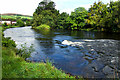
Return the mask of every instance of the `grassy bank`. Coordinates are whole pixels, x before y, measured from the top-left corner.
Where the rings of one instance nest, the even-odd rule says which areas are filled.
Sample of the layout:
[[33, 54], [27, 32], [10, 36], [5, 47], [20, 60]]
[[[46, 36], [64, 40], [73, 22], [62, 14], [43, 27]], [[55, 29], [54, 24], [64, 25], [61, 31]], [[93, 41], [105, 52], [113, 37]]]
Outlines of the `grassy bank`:
[[26, 62], [24, 58], [17, 55], [16, 55], [18, 51], [16, 48], [15, 42], [14, 41], [9, 39], [10, 38], [4, 38], [4, 36], [2, 36], [2, 47], [3, 45], [2, 50], [2, 78], [70, 78], [75, 79], [75, 76], [70, 76], [69, 74], [65, 74], [62, 70], [59, 70], [52, 65], [53, 64], [48, 61], [45, 63], [41, 62], [37, 63], [31, 62]]
[[24, 59], [16, 55], [16, 50], [14, 48], [4, 47], [2, 49], [2, 58], [3, 56], [2, 63], [2, 77], [5, 78], [75, 78], [71, 76], [71, 77], [68, 75], [64, 73], [60, 70], [56, 69], [53, 65], [52, 67], [52, 64], [48, 62], [46, 63], [41, 62], [39, 63], [33, 63], [33, 62], [31, 63], [24, 61]]

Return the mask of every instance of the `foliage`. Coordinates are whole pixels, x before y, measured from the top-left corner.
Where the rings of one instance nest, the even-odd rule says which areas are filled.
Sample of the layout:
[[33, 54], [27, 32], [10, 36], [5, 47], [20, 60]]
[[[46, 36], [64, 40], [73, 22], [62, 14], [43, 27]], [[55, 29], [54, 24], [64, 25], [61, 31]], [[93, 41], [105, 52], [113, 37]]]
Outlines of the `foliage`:
[[2, 26], [7, 27], [8, 26], [6, 22], [3, 24], [2, 25]]
[[27, 20], [26, 21], [26, 26], [31, 26], [31, 21]]
[[21, 45], [21, 50], [20, 48], [17, 52], [18, 55], [22, 57], [26, 60], [26, 58], [27, 58], [31, 57], [31, 53], [35, 51], [34, 50], [33, 45], [32, 45], [29, 47], [26, 46], [26, 43]]
[[58, 12], [54, 7], [54, 2], [51, 2], [47, 4], [44, 2], [40, 2], [36, 10], [33, 15], [33, 23], [32, 27], [34, 28], [40, 26], [41, 24], [45, 24], [50, 26], [50, 27], [54, 29], [56, 27], [57, 19], [57, 15], [59, 14], [59, 10]]
[[49, 30], [50, 28], [51, 27], [45, 24], [41, 24], [40, 26], [36, 27], [36, 29], [43, 30]]
[[18, 19], [16, 25], [19, 27], [24, 27], [25, 26], [24, 22], [20, 19]]
[[74, 10], [76, 14], [80, 12], [87, 12], [87, 10], [83, 7], [79, 7]]
[[66, 22], [66, 20], [69, 16], [70, 15], [65, 12], [61, 13], [58, 17], [57, 24], [57, 29], [67, 29]]
[[61, 13], [59, 17], [58, 18], [58, 23], [57, 21], [58, 27], [58, 28], [63, 29], [77, 30], [79, 30], [85, 26], [85, 19], [87, 15], [87, 10], [85, 8], [81, 7], [78, 8], [77, 9], [76, 7], [75, 12], [71, 12], [71, 15], [70, 16], [66, 13], [65, 12]]
[[83, 7], [79, 7], [74, 10], [75, 11], [70, 13], [72, 14], [70, 15], [65, 12], [64, 12], [60, 14], [59, 11], [57, 11], [54, 7], [54, 2], [51, 2], [48, 4], [44, 2], [40, 2], [36, 10], [33, 15], [33, 28], [41, 25], [42, 24], [46, 24], [50, 26], [52, 30], [53, 29], [59, 29], [76, 30], [90, 30], [103, 31], [116, 32], [120, 32], [120, 17], [119, 12], [120, 14], [120, 8], [119, 10], [120, 6], [120, 1], [114, 1], [116, 2], [110, 1], [110, 4], [105, 4], [101, 1], [100, 0], [97, 4], [96, 2], [92, 5], [91, 6], [88, 11]]
[[114, 2], [111, 1], [110, 4], [105, 4], [100, 1], [97, 3], [95, 2], [91, 8], [89, 9], [89, 13], [88, 14], [89, 18], [87, 20], [87, 24], [89, 24], [95, 29], [102, 31], [103, 31], [118, 32], [120, 29], [118, 26], [119, 16], [118, 12], [119, 8], [118, 9], [119, 6], [118, 1]]
[[15, 41], [11, 40], [10, 41], [10, 37], [6, 38], [2, 37], [2, 46], [7, 47], [16, 47]]

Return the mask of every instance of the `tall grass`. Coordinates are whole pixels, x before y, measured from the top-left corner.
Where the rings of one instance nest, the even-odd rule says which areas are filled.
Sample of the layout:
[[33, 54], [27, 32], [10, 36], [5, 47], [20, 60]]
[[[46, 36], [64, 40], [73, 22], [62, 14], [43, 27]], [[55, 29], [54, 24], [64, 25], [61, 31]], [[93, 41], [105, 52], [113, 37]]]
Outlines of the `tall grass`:
[[27, 62], [22, 58], [17, 55], [16, 54], [16, 50], [14, 48], [4, 47], [2, 49], [2, 64], [3, 62], [2, 67], [2, 74], [3, 78], [76, 78], [72, 76], [70, 76], [66, 74], [60, 70], [56, 69], [48, 60], [47, 63], [39, 62], [41, 63], [36, 63], [32, 62], [32, 63]]

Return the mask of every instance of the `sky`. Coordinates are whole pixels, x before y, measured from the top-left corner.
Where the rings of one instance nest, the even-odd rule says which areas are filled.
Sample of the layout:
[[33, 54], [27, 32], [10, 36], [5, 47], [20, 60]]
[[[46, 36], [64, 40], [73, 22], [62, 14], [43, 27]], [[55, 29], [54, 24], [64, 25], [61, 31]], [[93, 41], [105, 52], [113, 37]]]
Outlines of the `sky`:
[[[34, 12], [38, 5], [42, 0], [1, 0], [0, 3], [0, 13], [15, 13], [27, 15], [31, 15], [32, 16]], [[72, 10], [73, 11], [75, 10], [73, 9], [80, 7], [84, 7], [88, 10], [90, 7], [91, 4], [92, 6], [95, 1], [98, 2], [99, 0], [52, 0], [54, 3], [55, 1], [56, 6], [55, 8], [61, 12], [59, 13], [66, 12], [70, 14]], [[101, 0], [99, 1], [101, 1], [106, 4], [107, 3], [111, 2], [109, 1], [111, 0]], [[119, 1], [117, 0], [112, 0], [115, 1]]]

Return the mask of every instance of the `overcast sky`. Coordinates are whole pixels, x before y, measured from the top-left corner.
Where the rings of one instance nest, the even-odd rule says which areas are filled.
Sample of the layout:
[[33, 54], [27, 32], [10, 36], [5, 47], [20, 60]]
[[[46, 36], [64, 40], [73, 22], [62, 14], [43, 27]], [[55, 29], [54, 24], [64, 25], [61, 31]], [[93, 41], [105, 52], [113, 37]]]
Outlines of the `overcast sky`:
[[[43, 0], [1, 0], [0, 3], [0, 13], [17, 13], [27, 15], [32, 15], [35, 10], [37, 7], [39, 3], [40, 2]], [[85, 7], [86, 9], [90, 8], [90, 4], [91, 6], [95, 1], [98, 2], [98, 0], [51, 0], [54, 1], [56, 5], [56, 10], [57, 8], [60, 12], [64, 12], [71, 13], [72, 10], [73, 12], [75, 8], [81, 7]], [[100, 0], [105, 3], [109, 3], [111, 1], [109, 0]], [[119, 1], [117, 0], [112, 0], [115, 1]]]

